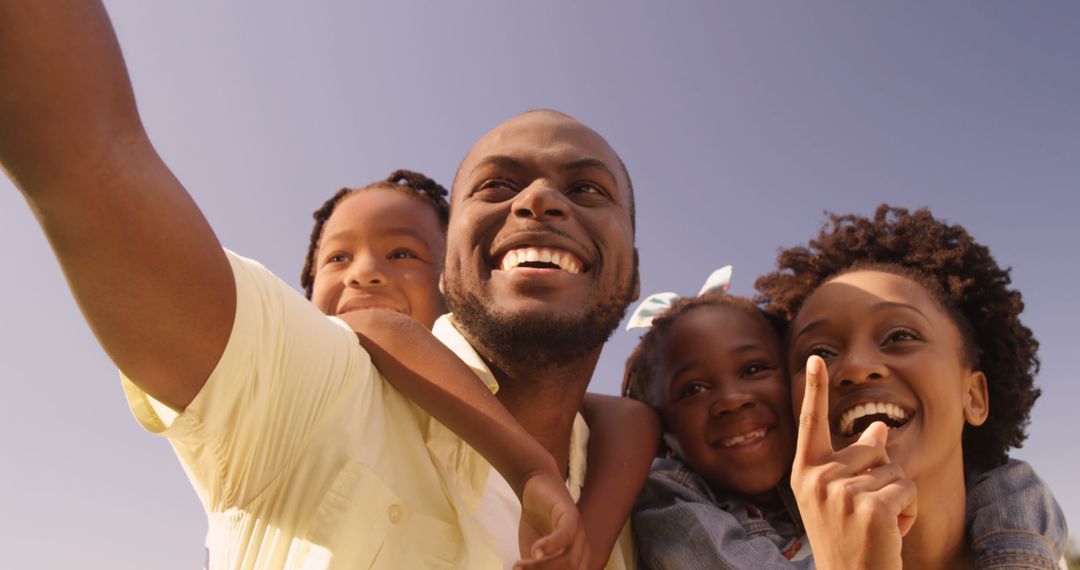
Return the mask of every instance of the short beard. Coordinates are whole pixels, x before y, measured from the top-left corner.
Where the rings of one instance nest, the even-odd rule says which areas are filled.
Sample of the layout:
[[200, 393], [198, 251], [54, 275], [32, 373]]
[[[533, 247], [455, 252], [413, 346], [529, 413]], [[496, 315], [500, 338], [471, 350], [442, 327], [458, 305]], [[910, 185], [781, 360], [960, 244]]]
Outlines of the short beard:
[[553, 317], [549, 315], [515, 315], [493, 310], [490, 303], [485, 303], [473, 292], [463, 288], [447, 287], [446, 302], [455, 322], [481, 355], [489, 359], [499, 368], [512, 374], [564, 366], [587, 356], [607, 341], [623, 318], [627, 307], [632, 300], [629, 286], [623, 294], [597, 300], [582, 314], [563, 317]]

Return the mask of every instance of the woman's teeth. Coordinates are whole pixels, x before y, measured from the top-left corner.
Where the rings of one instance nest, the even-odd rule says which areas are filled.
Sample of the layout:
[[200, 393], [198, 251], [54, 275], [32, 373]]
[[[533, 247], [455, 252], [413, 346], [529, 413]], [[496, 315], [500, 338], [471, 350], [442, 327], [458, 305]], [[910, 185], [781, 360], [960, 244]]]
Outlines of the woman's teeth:
[[861, 429], [856, 430], [856, 422], [862, 418], [870, 416], [877, 416], [873, 421], [884, 421], [890, 428], [902, 426], [908, 419], [910, 415], [908, 411], [895, 404], [880, 402], [864, 402], [854, 406], [842, 414], [839, 424], [840, 435], [851, 436], [866, 429], [872, 421], [859, 422]]

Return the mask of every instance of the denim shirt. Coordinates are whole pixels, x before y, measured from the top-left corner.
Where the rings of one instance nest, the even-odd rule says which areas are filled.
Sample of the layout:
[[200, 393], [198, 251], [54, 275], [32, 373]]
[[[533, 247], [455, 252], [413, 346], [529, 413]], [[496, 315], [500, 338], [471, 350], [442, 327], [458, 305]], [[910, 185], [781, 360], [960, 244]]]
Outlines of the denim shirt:
[[633, 525], [637, 540], [640, 567], [661, 570], [772, 568], [814, 569], [813, 560], [805, 556], [798, 560], [788, 560], [782, 553], [802, 541], [804, 550], [808, 548], [793, 497], [785, 485], [777, 489], [787, 509], [788, 518], [763, 516], [755, 509], [736, 497], [717, 495], [702, 478], [677, 459], [656, 459], [635, 507]]
[[[657, 458], [636, 506], [633, 518], [641, 566], [658, 570], [728, 568], [736, 569], [751, 568], [802, 569], [814, 568], [812, 558], [788, 560], [780, 553], [805, 534], [789, 491], [784, 484], [778, 490], [787, 505], [793, 524], [785, 524], [759, 516], [744, 502], [732, 496], [717, 496], [703, 479], [678, 460]], [[967, 481], [967, 531], [974, 558], [974, 567], [979, 570], [1020, 569], [1062, 569], [1064, 547], [1068, 534], [1064, 516], [1047, 486], [1025, 462], [1011, 460], [1002, 466], [970, 476]]]
[[967, 481], [966, 526], [977, 570], [1016, 568], [1050, 569], [1064, 568], [1063, 559], [1068, 532], [1065, 516], [1048, 487], [1036, 474], [1029, 464], [1018, 460], [1010, 460], [1003, 465], [990, 470], [969, 475]]

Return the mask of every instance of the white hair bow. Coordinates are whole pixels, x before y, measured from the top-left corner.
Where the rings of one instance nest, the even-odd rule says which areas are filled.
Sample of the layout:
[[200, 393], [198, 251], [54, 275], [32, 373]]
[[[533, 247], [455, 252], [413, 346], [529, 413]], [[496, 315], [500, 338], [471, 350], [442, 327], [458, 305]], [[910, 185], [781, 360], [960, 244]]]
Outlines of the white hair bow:
[[[636, 308], [632, 314], [627, 325], [626, 330], [651, 327], [654, 318], [669, 309], [674, 301], [681, 297], [677, 294], [669, 292], [652, 294], [644, 299]], [[706, 293], [717, 293], [726, 294], [729, 288], [732, 271], [732, 266], [728, 265], [714, 271], [708, 278], [698, 294], [699, 296]]]

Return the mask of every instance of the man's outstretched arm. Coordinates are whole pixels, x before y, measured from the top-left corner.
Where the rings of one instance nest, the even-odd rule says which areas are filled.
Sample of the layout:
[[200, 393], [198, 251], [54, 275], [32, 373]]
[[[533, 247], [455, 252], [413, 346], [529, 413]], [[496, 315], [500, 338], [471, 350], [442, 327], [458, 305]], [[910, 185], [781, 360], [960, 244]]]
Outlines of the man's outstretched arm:
[[53, 248], [81, 310], [104, 349], [121, 370], [151, 396], [178, 410], [190, 403], [211, 373], [227, 342], [235, 310], [235, 293], [228, 262], [200, 210], [154, 151], [141, 124], [119, 46], [103, 6], [97, 0], [0, 0], [0, 164], [28, 201]]

